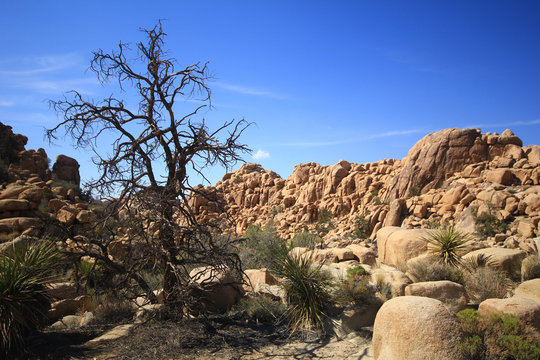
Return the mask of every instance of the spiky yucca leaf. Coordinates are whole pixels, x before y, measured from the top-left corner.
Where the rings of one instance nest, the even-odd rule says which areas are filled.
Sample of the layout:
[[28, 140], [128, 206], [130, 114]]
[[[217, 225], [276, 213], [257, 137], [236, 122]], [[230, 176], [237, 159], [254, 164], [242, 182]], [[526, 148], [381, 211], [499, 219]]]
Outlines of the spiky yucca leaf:
[[469, 240], [468, 236], [462, 234], [457, 230], [455, 229], [454, 225], [446, 225], [435, 230], [428, 236], [421, 239], [428, 243], [428, 251], [439, 258], [443, 263], [455, 266], [459, 265], [461, 262], [461, 256], [465, 251], [467, 246], [466, 245]]
[[282, 285], [287, 294], [289, 303], [287, 314], [290, 320], [289, 323], [292, 334], [299, 329], [310, 330], [318, 330], [322, 329], [325, 316], [325, 311], [330, 301], [330, 294], [331, 280], [321, 270], [321, 266], [317, 266], [313, 265], [310, 257], [296, 254], [291, 254], [286, 246], [282, 246], [275, 256], [271, 269], [275, 275], [284, 279]]
[[42, 241], [34, 245], [25, 244], [9, 250], [5, 253], [0, 254], [0, 343], [1, 355], [6, 355], [12, 350], [21, 346], [26, 335], [43, 325], [45, 314], [50, 304], [50, 300], [46, 292], [45, 284], [51, 280], [53, 271], [61, 257], [54, 244], [46, 241]]

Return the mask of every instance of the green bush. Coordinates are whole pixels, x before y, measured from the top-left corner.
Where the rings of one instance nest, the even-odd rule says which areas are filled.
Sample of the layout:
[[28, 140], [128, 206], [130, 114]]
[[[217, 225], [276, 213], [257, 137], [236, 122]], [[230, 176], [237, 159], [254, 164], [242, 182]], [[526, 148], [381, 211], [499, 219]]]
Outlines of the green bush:
[[368, 273], [362, 265], [358, 264], [348, 269], [347, 270], [347, 275], [348, 279], [352, 279], [368, 275]]
[[306, 229], [305, 228], [302, 232], [296, 233], [293, 239], [292, 238], [291, 246], [294, 247], [304, 247], [312, 249], [318, 244], [321, 243], [322, 240], [318, 235], [311, 233]]
[[329, 222], [333, 216], [333, 214], [331, 211], [324, 208], [319, 208], [318, 213], [318, 222], [319, 224], [323, 224]]
[[489, 212], [483, 212], [479, 215], [475, 214], [476, 225], [475, 228], [476, 232], [480, 237], [485, 238], [493, 236], [499, 233], [505, 233], [508, 228], [508, 224], [503, 221], [498, 219], [493, 213], [493, 206], [488, 204]]
[[409, 198], [414, 197], [420, 195], [420, 191], [419, 188], [413, 185], [413, 186], [410, 187], [408, 191], [408, 196]]
[[375, 290], [369, 283], [368, 279], [366, 277], [359, 276], [355, 277], [352, 277], [346, 280], [340, 282], [334, 293], [334, 302], [339, 306], [344, 307], [351, 304], [359, 306], [365, 303], [374, 296]]
[[356, 216], [354, 223], [355, 231], [354, 229], [354, 234], [357, 238], [364, 239], [368, 238], [369, 236], [369, 223], [365, 216]]
[[464, 336], [462, 340], [458, 346], [464, 354], [466, 359], [484, 360], [499, 359], [536, 360], [540, 359], [540, 348], [535, 342], [534, 337], [528, 327], [523, 325], [515, 315], [509, 314], [496, 314], [486, 317], [480, 316], [476, 310], [469, 309], [461, 311], [457, 314]]
[[428, 251], [439, 258], [443, 263], [455, 266], [460, 264], [461, 260], [461, 255], [466, 251], [466, 244], [469, 240], [467, 236], [463, 235], [459, 231], [455, 229], [454, 225], [446, 225], [431, 232], [429, 236], [421, 238], [428, 243]]
[[6, 355], [11, 351], [17, 351], [22, 345], [26, 336], [44, 325], [46, 318], [46, 313], [50, 306], [50, 300], [44, 285], [53, 279], [53, 272], [60, 259], [60, 255], [53, 243], [43, 240], [33, 245], [25, 243], [0, 255], [0, 355]]
[[464, 284], [464, 278], [462, 270], [458, 267], [454, 266], [438, 261], [434, 261], [428, 258], [419, 259], [412, 261], [408, 264], [407, 271], [415, 282], [447, 280], [462, 284]]
[[273, 254], [283, 241], [279, 236], [272, 221], [270, 221], [262, 228], [256, 225], [249, 225], [245, 236], [245, 240], [239, 244], [237, 251], [242, 263], [242, 268], [248, 269], [269, 267], [272, 262]]
[[331, 298], [330, 291], [332, 284], [329, 277], [321, 271], [321, 266], [312, 265], [311, 259], [305, 256], [297, 255], [291, 253], [289, 248], [285, 246], [281, 246], [275, 254], [271, 270], [274, 275], [283, 278], [281, 285], [284, 289], [287, 295], [288, 301], [288, 305], [286, 314], [289, 319], [289, 324], [292, 334], [300, 329], [320, 331], [323, 330], [323, 322], [331, 303]]

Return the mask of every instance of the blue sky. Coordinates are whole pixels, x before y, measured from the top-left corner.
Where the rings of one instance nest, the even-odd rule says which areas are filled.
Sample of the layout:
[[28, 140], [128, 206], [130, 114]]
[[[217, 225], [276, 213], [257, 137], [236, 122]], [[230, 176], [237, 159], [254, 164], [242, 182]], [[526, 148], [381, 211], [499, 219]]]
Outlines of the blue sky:
[[[87, 153], [73, 149], [70, 139], [61, 139], [51, 146], [43, 138], [43, 127], [52, 127], [59, 119], [48, 106], [47, 99], [59, 99], [63, 93], [75, 88], [94, 100], [110, 95], [111, 89], [102, 87], [87, 69], [94, 49], [112, 50], [121, 41], [134, 43], [143, 39], [139, 27], [151, 27], [162, 18], [171, 56], [176, 57], [181, 65], [208, 60], [216, 79], [212, 82], [214, 110], [203, 114], [210, 124], [242, 118], [257, 124], [248, 129], [243, 139], [253, 150], [253, 156], [245, 155], [245, 161], [257, 162], [287, 178], [295, 164], [313, 161], [324, 165], [333, 164], [341, 159], [361, 163], [388, 158], [402, 158], [420, 138], [431, 132], [450, 127], [480, 127], [484, 132], [511, 129], [527, 144], [540, 144], [540, 1], [271, 1], [108, 1], [88, 2], [66, 1], [3, 1], [0, 17], [0, 121], [31, 138], [26, 148], [44, 147], [52, 160], [61, 153], [77, 158], [81, 164], [82, 179], [89, 179], [95, 171]], [[208, 174], [212, 184], [220, 179], [225, 170], [213, 169]]]

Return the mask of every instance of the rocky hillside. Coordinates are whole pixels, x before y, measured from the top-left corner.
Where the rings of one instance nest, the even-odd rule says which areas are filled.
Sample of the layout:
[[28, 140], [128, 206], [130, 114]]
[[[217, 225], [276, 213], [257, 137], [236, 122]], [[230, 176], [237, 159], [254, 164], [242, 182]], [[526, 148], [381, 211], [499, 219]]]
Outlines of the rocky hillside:
[[26, 150], [27, 137], [19, 134], [14, 134], [11, 127], [0, 123], [0, 177], [2, 184], [0, 190], [0, 249], [8, 245], [9, 241], [21, 234], [37, 236], [41, 234], [49, 220], [58, 221], [69, 226], [76, 224], [88, 224], [93, 217], [91, 212], [87, 210], [88, 204], [81, 201], [79, 185], [80, 180], [78, 163], [75, 159], [59, 154], [51, 170], [49, 166], [50, 161], [44, 149], [32, 150]]
[[[533, 239], [540, 234], [540, 145], [522, 146], [522, 141], [508, 129], [502, 133], [481, 133], [479, 129], [446, 129], [426, 136], [417, 143], [403, 160], [387, 159], [372, 163], [356, 164], [342, 160], [333, 166], [322, 166], [313, 162], [295, 166], [293, 173], [286, 180], [257, 164], [246, 163], [238, 170], [227, 174], [215, 186], [199, 187], [190, 204], [203, 220], [224, 216], [222, 209], [226, 209], [235, 221], [237, 232], [243, 233], [249, 224], [264, 224], [273, 219], [281, 235], [290, 238], [297, 232], [305, 228], [318, 232], [327, 239], [364, 233], [373, 239], [377, 231], [384, 226], [400, 226], [406, 228], [423, 228], [434, 227], [443, 222], [457, 223], [463, 230], [474, 231], [475, 215], [484, 213], [493, 215], [502, 223], [509, 224], [495, 229], [497, 234], [488, 238], [490, 245], [518, 247], [530, 252], [536, 246]], [[210, 200], [219, 200], [220, 207]]]

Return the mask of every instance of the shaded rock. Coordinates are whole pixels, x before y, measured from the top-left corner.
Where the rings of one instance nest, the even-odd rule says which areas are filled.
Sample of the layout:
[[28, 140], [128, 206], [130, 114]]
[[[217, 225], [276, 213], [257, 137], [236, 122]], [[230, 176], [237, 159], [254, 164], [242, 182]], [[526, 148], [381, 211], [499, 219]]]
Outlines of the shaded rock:
[[80, 184], [79, 165], [76, 159], [63, 155], [59, 155], [56, 160], [55, 164], [53, 166], [53, 173], [58, 180], [68, 181], [77, 185], [78, 187]]
[[384, 360], [460, 360], [465, 358], [456, 345], [460, 340], [461, 336], [460, 326], [455, 316], [438, 300], [425, 297], [409, 296], [404, 296], [391, 299], [382, 306], [376, 316], [373, 331], [373, 347], [375, 359]]
[[51, 304], [51, 309], [48, 311], [47, 316], [49, 319], [53, 321], [68, 315], [74, 315], [80, 311], [84, 311], [91, 310], [93, 304], [91, 295], [82, 295], [72, 299], [65, 299], [57, 301]]
[[23, 217], [12, 217], [14, 218], [0, 219], [0, 232], [23, 232], [29, 229], [39, 228], [44, 224], [39, 218]]
[[265, 268], [261, 269], [248, 269], [244, 271], [244, 272], [247, 277], [247, 284], [243, 286], [246, 291], [258, 291], [259, 285], [276, 285], [277, 281], [275, 277]]
[[244, 293], [241, 279], [236, 279], [229, 269], [218, 269], [210, 267], [200, 267], [194, 269], [189, 273], [193, 283], [205, 289], [200, 294], [201, 297], [200, 306], [211, 312], [225, 312], [238, 302]]
[[374, 265], [376, 262], [376, 255], [374, 251], [367, 247], [355, 244], [347, 245], [347, 249], [349, 249], [361, 264]]

